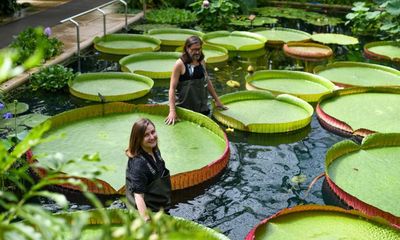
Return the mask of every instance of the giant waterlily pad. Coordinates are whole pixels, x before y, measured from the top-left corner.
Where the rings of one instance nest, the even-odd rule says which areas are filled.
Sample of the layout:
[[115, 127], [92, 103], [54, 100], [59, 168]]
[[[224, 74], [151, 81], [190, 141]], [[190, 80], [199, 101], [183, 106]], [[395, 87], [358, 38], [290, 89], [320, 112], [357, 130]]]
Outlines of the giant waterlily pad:
[[69, 88], [71, 93], [75, 96], [93, 101], [107, 102], [114, 101], [124, 101], [139, 98], [147, 94], [152, 87], [154, 83], [152, 79], [148, 77], [136, 74], [115, 72], [109, 72], [105, 73], [88, 73], [77, 76], [74, 80], [69, 82]]
[[392, 68], [375, 64], [364, 63], [358, 62], [336, 62], [325, 66], [318, 66], [314, 68], [314, 73], [323, 77], [331, 81], [337, 85], [342, 87], [359, 86], [400, 86], [400, 71]]
[[[304, 101], [291, 95], [283, 94], [276, 97], [269, 92], [265, 91], [243, 91], [224, 95], [220, 97], [222, 103], [230, 109], [220, 111], [214, 107], [213, 116], [220, 122], [226, 126], [245, 131], [263, 133], [271, 133], [288, 132], [306, 127], [311, 121], [311, 117], [313, 113], [313, 107]], [[251, 114], [249, 114], [249, 109], [251, 109]]]
[[337, 91], [331, 94], [326, 95], [322, 97], [317, 107], [316, 112], [321, 124], [325, 127], [334, 132], [349, 135], [365, 136], [373, 132], [388, 133], [400, 133], [400, 126], [396, 120], [400, 118], [400, 89], [392, 88], [350, 88]]
[[217, 31], [208, 33], [203, 36], [203, 40], [207, 43], [213, 44], [221, 46], [225, 48], [229, 51], [253, 51], [263, 49], [265, 44], [267, 40], [266, 38], [258, 34], [244, 31], [236, 31], [232, 32], [226, 31]]
[[306, 32], [298, 30], [286, 28], [282, 28], [276, 27], [278, 28], [266, 29], [261, 29], [263, 28], [256, 29], [252, 32], [262, 35], [267, 39], [267, 44], [274, 45], [281, 45], [285, 43], [292, 42], [302, 42], [307, 41], [311, 39], [311, 35]]
[[[214, 45], [208, 44], [204, 44], [202, 47], [203, 55], [204, 53], [206, 63], [217, 63], [227, 61], [229, 58], [228, 50], [222, 47]], [[176, 48], [177, 53], [178, 52], [182, 52], [183, 50], [183, 46]]]
[[313, 34], [311, 37], [312, 40], [318, 42], [325, 44], [330, 44], [347, 45], [351, 45], [358, 44], [359, 42], [357, 38], [341, 34], [327, 33], [321, 33], [317, 34]]
[[372, 218], [355, 210], [344, 210], [339, 207], [311, 205], [295, 206], [289, 209], [285, 209], [270, 217], [264, 220], [249, 232], [245, 239], [248, 240], [260, 239], [285, 240], [290, 240], [305, 239], [309, 240], [332, 239], [352, 239], [375, 240], [379, 240], [396, 239], [400, 238], [400, 232], [381, 219]]
[[372, 42], [365, 45], [364, 44], [364, 49], [365, 55], [369, 58], [379, 60], [388, 60], [398, 62], [400, 62], [400, 42], [388, 41], [379, 41], [377, 42]]
[[328, 183], [337, 195], [349, 205], [365, 213], [386, 218], [390, 222], [400, 227], [400, 205], [397, 203], [400, 196], [399, 188], [400, 184], [399, 171], [400, 173], [400, 163], [399, 159], [400, 151], [400, 134], [381, 134], [377, 133], [368, 136], [364, 138], [361, 145], [358, 145], [352, 141], [347, 140], [336, 144], [328, 151], [326, 158], [326, 175]]
[[319, 44], [313, 43], [294, 42], [290, 42], [285, 44], [284, 43], [283, 49], [285, 54], [290, 57], [307, 61], [320, 61], [328, 58], [332, 56], [333, 53], [332, 49], [327, 46]]
[[173, 67], [177, 60], [180, 56], [180, 53], [174, 52], [147, 52], [143, 53], [139, 53], [127, 56], [123, 58], [119, 61], [122, 70], [126, 72], [131, 72], [143, 75], [155, 79], [162, 79], [169, 78], [172, 72]]
[[162, 45], [170, 46], [174, 46], [176, 47], [184, 45], [185, 42], [187, 38], [194, 35], [197, 36], [201, 37], [205, 34], [201, 32], [189, 29], [169, 28], [164, 28], [160, 29], [152, 29], [148, 31], [149, 35], [154, 37], [160, 39]]
[[96, 37], [93, 41], [95, 49], [101, 52], [105, 53], [123, 55], [127, 55], [140, 52], [158, 51], [160, 48], [161, 41], [159, 39], [149, 36], [137, 34], [109, 34], [102, 37]]
[[246, 77], [246, 88], [249, 90], [265, 90], [270, 91], [275, 94], [287, 93], [300, 98], [308, 102], [317, 102], [321, 96], [330, 93], [334, 90], [334, 84], [324, 78], [320, 77], [316, 75], [303, 72], [288, 71], [282, 70], [264, 70], [262, 71], [258, 71], [253, 74]]
[[[63, 154], [65, 159], [78, 159], [85, 154], [99, 153], [101, 162], [87, 162], [79, 161], [73, 166], [66, 170], [66, 174], [74, 175], [76, 168], [82, 169], [91, 167], [95, 165], [107, 165], [111, 170], [103, 173], [99, 178], [102, 188], [90, 183], [90, 191], [99, 194], [120, 194], [124, 193], [125, 175], [127, 160], [125, 153], [133, 123], [141, 117], [148, 117], [155, 123], [159, 138], [161, 154], [171, 172], [173, 189], [183, 189], [198, 184], [215, 176], [225, 167], [229, 158], [229, 146], [225, 135], [218, 125], [206, 116], [186, 110], [178, 108], [178, 114], [182, 120], [174, 126], [165, 125], [164, 120], [168, 113], [168, 105], [136, 105], [121, 103], [112, 103], [108, 104], [95, 105], [62, 113], [51, 118], [51, 129], [46, 136], [56, 136], [65, 135], [65, 137], [56, 139], [50, 142], [41, 144], [32, 150], [42, 164], [47, 164], [47, 160], [42, 154], [53, 154], [59, 152]], [[70, 188], [74, 186], [64, 186]]]

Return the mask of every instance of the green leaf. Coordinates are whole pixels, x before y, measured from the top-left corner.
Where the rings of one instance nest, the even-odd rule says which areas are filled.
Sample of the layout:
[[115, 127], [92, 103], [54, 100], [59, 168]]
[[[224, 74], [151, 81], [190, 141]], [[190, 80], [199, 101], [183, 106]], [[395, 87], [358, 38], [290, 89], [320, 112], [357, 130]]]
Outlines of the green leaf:
[[13, 114], [13, 115], [17, 115], [25, 112], [29, 110], [29, 105], [25, 103], [21, 102], [16, 102], [18, 103], [8, 103], [6, 104], [4, 109], [0, 110], [0, 113], [1, 115], [6, 113], [9, 112]]

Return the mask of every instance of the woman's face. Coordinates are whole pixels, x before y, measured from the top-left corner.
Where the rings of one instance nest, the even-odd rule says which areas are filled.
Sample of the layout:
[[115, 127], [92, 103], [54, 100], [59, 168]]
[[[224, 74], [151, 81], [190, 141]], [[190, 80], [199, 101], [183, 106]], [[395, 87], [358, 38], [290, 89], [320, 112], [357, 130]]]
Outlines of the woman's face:
[[153, 125], [151, 124], [149, 124], [145, 132], [143, 140], [141, 144], [142, 148], [145, 149], [149, 150], [152, 149], [157, 146], [157, 141], [158, 139], [157, 134]]
[[200, 59], [202, 48], [201, 44], [194, 44], [189, 47], [188, 48], [187, 50], [189, 54], [192, 59], [197, 61], [198, 60]]

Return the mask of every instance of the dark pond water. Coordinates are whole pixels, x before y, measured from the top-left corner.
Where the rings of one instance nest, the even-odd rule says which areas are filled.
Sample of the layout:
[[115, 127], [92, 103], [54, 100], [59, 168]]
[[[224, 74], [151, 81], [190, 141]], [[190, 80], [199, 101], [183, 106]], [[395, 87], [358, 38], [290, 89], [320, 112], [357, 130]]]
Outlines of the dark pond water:
[[[325, 152], [334, 144], [344, 139], [325, 130], [319, 125], [314, 113], [313, 119], [309, 128], [289, 134], [272, 135], [268, 134], [253, 134], [236, 131], [228, 134], [231, 150], [229, 165], [216, 182], [204, 189], [201, 194], [186, 201], [176, 204], [171, 211], [172, 215], [179, 216], [219, 230], [232, 239], [243, 239], [253, 226], [265, 218], [284, 208], [295, 206], [301, 204], [324, 204], [321, 189], [321, 180], [314, 186], [308, 195], [306, 195], [307, 187], [314, 178], [324, 171]], [[247, 66], [251, 63], [257, 70], [270, 68], [275, 69], [300, 69], [297, 63], [285, 57], [280, 50], [269, 50], [267, 54], [258, 58], [233, 58], [226, 65], [218, 66], [208, 66], [210, 75], [219, 95], [245, 89], [244, 78]], [[29, 103], [31, 112], [52, 115], [71, 109], [84, 106], [92, 103], [72, 97], [67, 92], [57, 93], [31, 92], [27, 86], [23, 86], [12, 92], [10, 97]], [[103, 60], [99, 54], [91, 50], [81, 60], [81, 72], [117, 71], [119, 67], [117, 63], [111, 61]], [[131, 103], [160, 103], [168, 100], [168, 81], [159, 81], [149, 95], [135, 101]], [[336, 59], [364, 61], [359, 49], [351, 48], [335, 47]], [[240, 89], [229, 88], [225, 83], [229, 78], [241, 82]], [[74, 205], [70, 208], [85, 208], [85, 206]], [[76, 68], [78, 63], [74, 62], [70, 66]], [[299, 178], [304, 178], [304, 182], [297, 182]]]

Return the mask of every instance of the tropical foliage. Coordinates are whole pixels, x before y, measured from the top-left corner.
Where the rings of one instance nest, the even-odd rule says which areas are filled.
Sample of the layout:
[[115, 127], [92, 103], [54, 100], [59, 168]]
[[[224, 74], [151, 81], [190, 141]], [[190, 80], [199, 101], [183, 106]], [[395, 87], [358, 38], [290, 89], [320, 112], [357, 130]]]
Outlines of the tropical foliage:
[[49, 91], [56, 91], [61, 89], [68, 85], [68, 81], [69, 81], [75, 78], [76, 75], [71, 68], [67, 68], [61, 65], [55, 65], [47, 67], [42, 69], [38, 72], [33, 74], [30, 78], [31, 85], [33, 90], [43, 89]]
[[225, 0], [205, 1], [199, 0], [201, 1], [197, 1], [190, 5], [193, 9], [197, 16], [198, 22], [204, 30], [208, 31], [226, 29], [230, 21], [231, 17], [232, 17], [239, 12], [239, 4], [233, 1], [229, 0]]
[[63, 43], [55, 38], [50, 38], [51, 31], [47, 27], [46, 32], [41, 28], [33, 28], [29, 27], [24, 30], [20, 32], [16, 39], [10, 44], [10, 47], [18, 52], [19, 56], [15, 63], [20, 64], [28, 60], [31, 55], [33, 55], [39, 44], [42, 45], [43, 53], [43, 59], [46, 60], [51, 58], [51, 57], [59, 55], [62, 51]]
[[177, 25], [181, 27], [187, 27], [191, 26], [195, 23], [196, 19], [196, 14], [193, 13], [193, 12], [181, 9], [173, 8], [165, 8], [163, 9], [158, 9], [150, 11], [146, 16], [146, 20], [150, 23], [157, 24], [168, 24]]
[[352, 30], [353, 34], [361, 36], [376, 36], [382, 39], [400, 40], [400, 0], [390, 0], [386, 1], [382, 0], [375, 0], [375, 3], [371, 4], [364, 2], [358, 2], [354, 3], [354, 7], [352, 8], [352, 12], [346, 15], [347, 20], [346, 24], [350, 25]]

